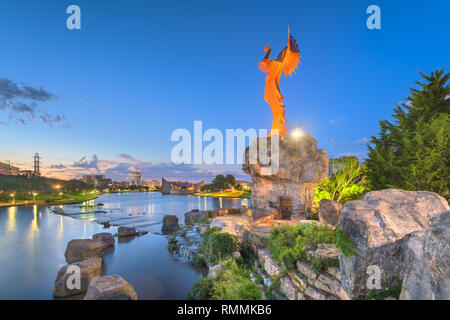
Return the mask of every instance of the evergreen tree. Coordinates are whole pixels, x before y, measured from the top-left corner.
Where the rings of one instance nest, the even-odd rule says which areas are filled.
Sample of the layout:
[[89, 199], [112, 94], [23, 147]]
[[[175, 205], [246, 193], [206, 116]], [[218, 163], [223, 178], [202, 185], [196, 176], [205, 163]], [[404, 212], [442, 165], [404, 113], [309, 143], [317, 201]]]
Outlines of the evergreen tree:
[[373, 189], [398, 188], [409, 190], [424, 190], [436, 192], [449, 199], [450, 161], [450, 88], [447, 84], [450, 74], [441, 69], [433, 72], [429, 76], [419, 73], [427, 81], [421, 82], [416, 82], [421, 88], [410, 88], [410, 94], [405, 103], [396, 106], [393, 116], [394, 120], [392, 123], [386, 120], [380, 121], [380, 128], [379, 137], [372, 137], [366, 162], [368, 179]]

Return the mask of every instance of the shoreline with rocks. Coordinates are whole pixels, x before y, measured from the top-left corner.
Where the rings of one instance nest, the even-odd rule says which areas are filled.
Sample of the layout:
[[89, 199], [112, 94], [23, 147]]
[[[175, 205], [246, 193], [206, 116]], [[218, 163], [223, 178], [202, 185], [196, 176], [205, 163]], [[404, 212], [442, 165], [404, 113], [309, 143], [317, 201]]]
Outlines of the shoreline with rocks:
[[[219, 228], [221, 233], [227, 233], [236, 238], [240, 249], [250, 248], [256, 256], [256, 267], [251, 271], [250, 279], [257, 284], [264, 299], [320, 300], [379, 299], [389, 300], [406, 299], [450, 299], [450, 285], [448, 277], [450, 266], [448, 258], [450, 219], [450, 207], [444, 198], [432, 192], [422, 192], [388, 189], [366, 193], [361, 200], [350, 201], [342, 205], [329, 200], [321, 201], [318, 216], [320, 221], [293, 219], [295, 223], [275, 219], [271, 223], [257, 224], [252, 217], [242, 213], [230, 215], [204, 212], [197, 210], [190, 211], [185, 214], [185, 225], [178, 225], [174, 220], [168, 238], [168, 250], [193, 264], [204, 263], [200, 249], [204, 235], [212, 228]], [[287, 270], [283, 262], [277, 261], [270, 252], [270, 234], [276, 227], [309, 225], [326, 226], [334, 230], [339, 230], [350, 242], [353, 253], [343, 251], [334, 244], [318, 243], [316, 249], [307, 251], [307, 259], [296, 261], [294, 270]], [[224, 272], [225, 267], [219, 263], [206, 265], [209, 270], [207, 278], [214, 279]], [[376, 280], [373, 287], [368, 287], [372, 274], [369, 270], [381, 271], [379, 284]], [[231, 258], [240, 260], [242, 251], [230, 253]], [[314, 264], [318, 261], [326, 262], [319, 272]]]
[[133, 287], [124, 279], [120, 276], [115, 274], [111, 275], [102, 275], [103, 263], [103, 256], [113, 251], [115, 246], [115, 238], [125, 238], [138, 237], [147, 233], [147, 231], [140, 231], [130, 227], [119, 227], [117, 233], [113, 234], [105, 232], [94, 234], [91, 239], [74, 239], [69, 241], [64, 254], [67, 264], [60, 268], [57, 274], [53, 290], [53, 298], [62, 299], [84, 294], [83, 300], [137, 300], [138, 296]]

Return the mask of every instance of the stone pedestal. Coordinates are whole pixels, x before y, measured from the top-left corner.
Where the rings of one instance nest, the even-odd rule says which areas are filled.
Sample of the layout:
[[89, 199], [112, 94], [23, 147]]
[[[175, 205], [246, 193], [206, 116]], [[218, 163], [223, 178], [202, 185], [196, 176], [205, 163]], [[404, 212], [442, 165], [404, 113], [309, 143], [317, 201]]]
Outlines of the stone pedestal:
[[[328, 158], [325, 150], [318, 149], [316, 140], [309, 135], [303, 135], [299, 137], [288, 136], [279, 139], [279, 148], [278, 165], [271, 163], [263, 165], [258, 152], [257, 162], [251, 153], [252, 146], [246, 148], [244, 158], [243, 171], [249, 174], [252, 179], [252, 209], [254, 220], [259, 220], [266, 217], [282, 218], [301, 217], [311, 210], [314, 199], [314, 189], [326, 176], [328, 169]], [[271, 138], [262, 137], [253, 142], [264, 152], [273, 151]], [[260, 142], [261, 138], [268, 142]], [[277, 138], [273, 138], [274, 144]]]

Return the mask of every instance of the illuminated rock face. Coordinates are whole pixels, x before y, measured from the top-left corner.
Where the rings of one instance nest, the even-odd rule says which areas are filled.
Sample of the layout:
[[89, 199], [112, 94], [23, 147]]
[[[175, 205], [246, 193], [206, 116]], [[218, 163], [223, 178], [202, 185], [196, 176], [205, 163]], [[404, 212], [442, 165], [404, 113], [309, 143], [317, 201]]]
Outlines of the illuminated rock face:
[[[246, 149], [244, 157], [243, 171], [251, 175], [252, 181], [252, 209], [254, 220], [258, 220], [265, 217], [272, 216], [279, 218], [301, 217], [311, 210], [314, 199], [314, 189], [326, 176], [328, 169], [328, 159], [326, 151], [317, 148], [317, 142], [309, 135], [303, 135], [296, 138], [289, 136], [279, 139], [279, 153], [278, 170], [271, 170], [270, 167], [277, 168], [275, 164], [262, 165], [259, 156], [253, 164], [249, 154], [251, 147]], [[257, 143], [263, 151], [266, 145], [258, 142], [264, 137], [258, 139], [253, 143]], [[272, 141], [269, 137], [267, 144], [267, 150], [271, 150]]]

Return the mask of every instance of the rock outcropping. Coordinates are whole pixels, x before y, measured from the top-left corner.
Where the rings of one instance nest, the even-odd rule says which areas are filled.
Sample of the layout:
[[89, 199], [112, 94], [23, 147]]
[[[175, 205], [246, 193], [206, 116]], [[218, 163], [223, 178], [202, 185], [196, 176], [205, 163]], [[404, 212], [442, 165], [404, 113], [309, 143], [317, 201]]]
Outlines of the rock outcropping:
[[449, 210], [449, 205], [444, 198], [433, 192], [422, 192], [389, 189], [369, 192], [361, 200], [347, 202], [342, 209], [340, 223], [342, 229], [356, 246], [357, 255], [346, 256], [340, 251], [340, 263], [342, 275], [342, 284], [351, 299], [368, 293], [367, 283], [368, 277], [372, 274], [368, 274], [368, 267], [374, 265], [381, 270], [381, 290], [385, 290], [396, 285], [398, 280], [402, 279], [407, 268], [406, 257], [406, 245], [410, 237], [411, 233], [423, 230], [429, 226], [432, 217], [444, 211]]
[[137, 300], [137, 295], [133, 287], [124, 279], [118, 275], [112, 275], [108, 276], [96, 277], [90, 281], [86, 295], [84, 300]]
[[246, 149], [244, 157], [243, 171], [251, 175], [252, 181], [252, 210], [254, 219], [258, 220], [268, 216], [274, 216], [280, 218], [288, 218], [292, 216], [302, 216], [311, 210], [314, 198], [314, 189], [325, 177], [328, 171], [328, 159], [326, 151], [317, 148], [317, 142], [309, 134], [297, 138], [288, 136], [279, 140], [278, 166], [273, 153], [276, 148], [272, 149], [272, 139], [263, 137], [256, 139], [253, 146], [257, 144], [261, 155], [272, 155], [272, 162], [268, 164], [261, 160], [261, 156], [250, 152], [256, 149], [251, 146]]
[[[82, 293], [87, 291], [90, 280], [101, 275], [102, 267], [102, 258], [91, 258], [86, 260], [63, 266], [58, 272], [57, 277], [54, 284], [53, 292], [53, 296], [58, 298], [62, 298], [72, 296], [77, 294]], [[70, 277], [73, 275], [76, 276], [74, 273], [76, 269], [72, 270], [73, 265], [74, 266], [78, 267], [80, 272], [80, 280], [79, 287], [77, 281], [71, 281]]]
[[77, 262], [91, 258], [100, 257], [104, 256], [104, 251], [106, 248], [106, 246], [103, 242], [90, 239], [75, 239], [68, 242], [65, 253], [66, 262], [71, 263]]
[[437, 215], [432, 218], [431, 227], [424, 231], [412, 234], [408, 240], [407, 245], [407, 262], [410, 267], [403, 278], [402, 289], [400, 299], [405, 300], [450, 300], [450, 211], [446, 211]]
[[162, 232], [165, 234], [171, 233], [175, 231], [178, 227], [178, 217], [175, 215], [166, 215], [163, 217], [162, 226]]
[[114, 248], [115, 241], [113, 236], [109, 233], [98, 233], [93, 235], [92, 239], [74, 239], [68, 242], [65, 253], [65, 258], [68, 263], [73, 263], [96, 257], [101, 257], [108, 252]]
[[118, 228], [118, 232], [117, 233], [118, 237], [127, 237], [134, 236], [138, 235], [138, 234], [137, 230], [133, 227], [126, 227], [122, 226]]
[[319, 203], [319, 221], [321, 222], [325, 222], [332, 226], [332, 227], [336, 227], [338, 225], [340, 217], [341, 211], [343, 205], [341, 203], [331, 200], [326, 199], [322, 199]]

